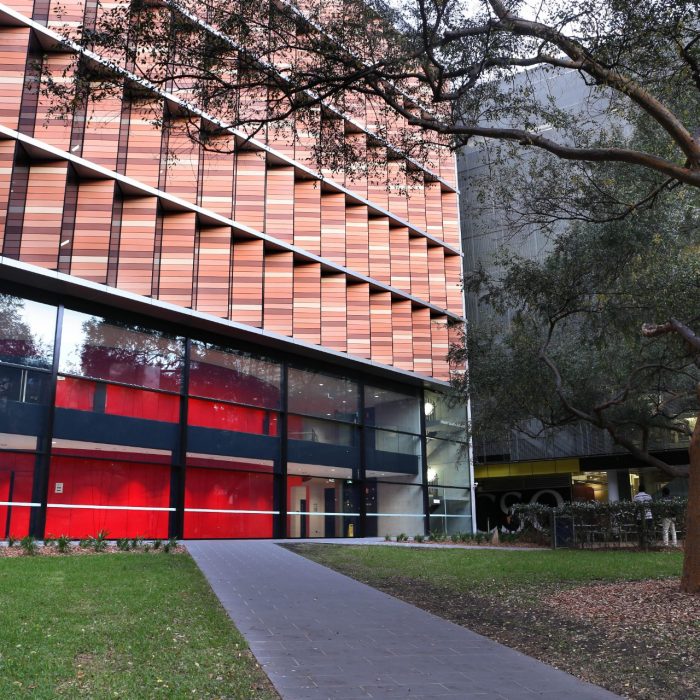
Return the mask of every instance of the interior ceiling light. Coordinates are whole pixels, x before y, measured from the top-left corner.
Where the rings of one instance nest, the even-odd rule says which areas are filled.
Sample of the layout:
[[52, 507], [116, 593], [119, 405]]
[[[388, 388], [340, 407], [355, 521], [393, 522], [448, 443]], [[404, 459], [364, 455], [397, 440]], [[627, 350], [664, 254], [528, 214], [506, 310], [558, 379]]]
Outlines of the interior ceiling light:
[[426, 416], [431, 416], [433, 412], [435, 407], [434, 404], [433, 404], [429, 402], [425, 402], [424, 407], [424, 412]]

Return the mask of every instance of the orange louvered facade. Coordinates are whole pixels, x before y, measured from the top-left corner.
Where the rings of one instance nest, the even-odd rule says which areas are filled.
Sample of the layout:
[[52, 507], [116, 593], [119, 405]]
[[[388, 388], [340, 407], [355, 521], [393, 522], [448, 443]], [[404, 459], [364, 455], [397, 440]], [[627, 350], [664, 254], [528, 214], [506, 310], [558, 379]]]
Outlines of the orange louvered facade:
[[[385, 149], [371, 133], [387, 110], [370, 100], [349, 105], [353, 128], [336, 114], [319, 113], [320, 133], [344, 140], [379, 164], [367, 172], [314, 170], [314, 135], [292, 119], [256, 132], [250, 140], [220, 135], [205, 147], [190, 138], [191, 117], [173, 116], [173, 100], [188, 96], [187, 85], [180, 83], [171, 96], [113, 95], [77, 107], [71, 117], [61, 118], [51, 107], [50, 98], [30, 88], [41, 60], [65, 81], [70, 81], [70, 53], [57, 44], [45, 52], [48, 36], [6, 17], [0, 24], [3, 47], [0, 88], [0, 219], [3, 256], [191, 309], [441, 380], [448, 379], [443, 326], [462, 317], [457, 194], [454, 188], [454, 161], [448, 149], [437, 152], [433, 165], [415, 174], [418, 166]], [[48, 3], [37, 3], [34, 18], [52, 30], [83, 21], [96, 3], [71, 0], [57, 14]], [[385, 131], [390, 143], [408, 126], [398, 116]], [[264, 111], [264, 94], [247, 95], [246, 109]], [[33, 9], [17, 1], [12, 7], [29, 21]]]

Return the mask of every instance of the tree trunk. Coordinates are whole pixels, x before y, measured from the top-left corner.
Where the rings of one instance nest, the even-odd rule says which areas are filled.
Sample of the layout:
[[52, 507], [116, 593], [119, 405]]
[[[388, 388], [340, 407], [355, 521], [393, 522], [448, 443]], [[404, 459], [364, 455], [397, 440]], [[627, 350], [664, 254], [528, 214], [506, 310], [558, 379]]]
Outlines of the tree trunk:
[[700, 594], [700, 412], [697, 419], [691, 439], [689, 450], [690, 461], [689, 478], [689, 489], [686, 520], [685, 553], [683, 571], [681, 582], [681, 590], [687, 593]]

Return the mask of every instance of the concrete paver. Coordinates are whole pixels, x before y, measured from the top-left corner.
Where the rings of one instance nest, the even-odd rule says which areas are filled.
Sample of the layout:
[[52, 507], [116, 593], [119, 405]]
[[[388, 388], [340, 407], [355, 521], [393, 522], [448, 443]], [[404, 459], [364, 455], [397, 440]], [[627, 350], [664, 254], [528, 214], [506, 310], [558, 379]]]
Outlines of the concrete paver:
[[286, 700], [426, 699], [495, 700], [530, 700], [534, 698], [577, 700], [610, 700], [618, 696], [401, 601], [293, 553], [271, 541], [189, 541], [187, 547], [282, 698]]

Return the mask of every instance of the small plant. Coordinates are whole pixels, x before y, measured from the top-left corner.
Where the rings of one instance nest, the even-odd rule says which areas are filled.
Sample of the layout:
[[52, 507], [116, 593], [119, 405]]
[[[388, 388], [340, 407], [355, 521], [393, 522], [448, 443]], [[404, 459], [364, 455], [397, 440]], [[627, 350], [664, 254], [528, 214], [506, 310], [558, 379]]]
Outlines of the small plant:
[[129, 551], [131, 547], [130, 540], [126, 538], [120, 538], [116, 540], [117, 548], [121, 551]]
[[8, 535], [7, 541], [8, 545], [9, 548], [13, 547], [17, 544], [18, 540], [18, 538], [13, 536], [14, 535]]
[[101, 552], [106, 550], [107, 546], [107, 542], [108, 532], [105, 530], [100, 530], [95, 537], [91, 538], [91, 545], [95, 552]]
[[160, 539], [154, 539], [152, 545], [153, 545], [153, 549], [156, 550], [160, 549], [162, 545], [162, 540]]
[[136, 550], [142, 548], [143, 546], [144, 541], [142, 537], [138, 536], [131, 540], [131, 548]]
[[91, 536], [87, 536], [89, 537], [82, 538], [79, 542], [79, 547], [83, 549], [87, 549], [93, 546], [93, 542], [94, 538]]
[[459, 541], [462, 543], [472, 542], [473, 538], [472, 534], [467, 532], [462, 532], [460, 533], [459, 534]]
[[399, 533], [401, 534], [397, 535], [396, 540], [398, 542], [407, 542], [409, 538], [407, 534], [405, 533]]
[[70, 539], [68, 535], [63, 534], [56, 539], [56, 545], [58, 552], [63, 554], [67, 553], [70, 549]]
[[390, 542], [391, 540], [391, 535], [387, 534], [385, 534], [384, 538], [386, 542]]
[[425, 535], [421, 534], [418, 534], [414, 536], [414, 542], [419, 543], [423, 543], [425, 539]]
[[20, 545], [26, 555], [32, 556], [38, 553], [38, 546], [36, 540], [33, 536], [26, 536], [20, 541]]
[[163, 544], [162, 552], [166, 553], [170, 553], [171, 550], [175, 549], [178, 545], [177, 538], [171, 537]]
[[147, 543], [145, 543], [143, 547], [143, 551], [146, 552], [150, 552], [151, 548], [151, 544]]
[[48, 535], [44, 537], [44, 547], [46, 548], [50, 548], [56, 545], [56, 539], [51, 535]]
[[463, 540], [461, 540], [461, 534], [458, 532], [450, 535], [450, 538], [451, 542], [456, 544]]

